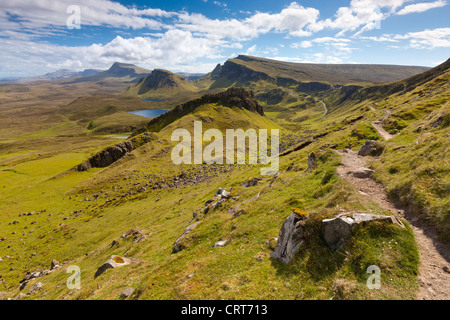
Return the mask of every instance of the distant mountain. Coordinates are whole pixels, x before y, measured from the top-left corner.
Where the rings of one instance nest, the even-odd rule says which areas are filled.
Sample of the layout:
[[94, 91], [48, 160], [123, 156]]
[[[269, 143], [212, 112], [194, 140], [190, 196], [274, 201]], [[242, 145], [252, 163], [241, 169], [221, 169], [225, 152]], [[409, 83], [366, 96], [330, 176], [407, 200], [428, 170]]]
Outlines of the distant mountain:
[[179, 73], [175, 73], [188, 81], [193, 81], [203, 77], [207, 74], [203, 73], [189, 73], [177, 72]]
[[155, 69], [145, 78], [140, 79], [139, 82], [127, 89], [124, 94], [128, 96], [138, 96], [142, 98], [151, 97], [162, 98], [171, 97], [178, 94], [189, 92], [195, 92], [199, 89], [182, 77], [169, 71], [161, 69]]
[[321, 64], [299, 63], [286, 62], [249, 56], [240, 55], [236, 58], [227, 60], [223, 66], [219, 65], [210, 73], [206, 76], [212, 83], [210, 88], [224, 88], [234, 86], [244, 86], [250, 83], [260, 81], [260, 80], [272, 83], [283, 87], [296, 85], [306, 82], [319, 82], [326, 83], [330, 85], [343, 85], [353, 83], [383, 83], [401, 80], [425, 71], [431, 68], [426, 67], [387, 65], [349, 64]]
[[151, 72], [151, 70], [146, 69], [130, 64], [115, 62], [109, 69], [105, 71], [99, 72], [93, 75], [78, 78], [66, 83], [72, 83], [94, 81], [98, 81], [113, 80], [132, 83], [138, 81], [142, 78], [148, 76]]
[[85, 77], [94, 75], [100, 72], [100, 70], [92, 69], [86, 69], [79, 72], [66, 69], [61, 69], [54, 72], [48, 73], [39, 76], [19, 78], [10, 78], [0, 79], [0, 83], [17, 83], [22, 84], [29, 83], [37, 81], [51, 81], [65, 79], [80, 77]]

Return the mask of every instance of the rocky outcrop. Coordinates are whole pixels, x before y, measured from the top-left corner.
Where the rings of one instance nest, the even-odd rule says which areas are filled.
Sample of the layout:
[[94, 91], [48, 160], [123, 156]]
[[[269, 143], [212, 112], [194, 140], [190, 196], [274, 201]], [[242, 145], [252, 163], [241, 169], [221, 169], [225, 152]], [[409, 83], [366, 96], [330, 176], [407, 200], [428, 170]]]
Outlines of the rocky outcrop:
[[290, 262], [295, 253], [304, 242], [309, 235], [306, 225], [307, 214], [301, 214], [294, 212], [286, 219], [281, 228], [276, 246], [274, 251], [271, 255], [271, 257], [280, 261], [286, 264]]
[[263, 107], [259, 104], [255, 98], [254, 93], [243, 88], [230, 88], [223, 92], [215, 94], [206, 94], [199, 98], [191, 100], [177, 106], [171, 110], [151, 120], [146, 127], [135, 132], [134, 135], [141, 133], [145, 131], [157, 132], [183, 116], [192, 112], [199, 107], [206, 104], [219, 104], [225, 107], [229, 107], [230, 108], [235, 107], [257, 113], [264, 117], [264, 112]]
[[220, 78], [220, 76], [222, 69], [222, 65], [219, 63], [213, 70], [211, 73], [211, 80], [216, 80]]
[[[259, 80], [271, 80], [273, 83], [277, 80], [265, 73], [256, 71], [249, 68], [239, 63], [237, 63], [231, 60], [227, 60], [222, 67], [218, 78], [225, 78], [233, 82], [245, 83], [250, 82], [255, 82]], [[215, 83], [210, 87], [215, 88], [221, 88], [220, 84]]]
[[94, 167], [106, 167], [118, 160], [130, 152], [134, 149], [133, 143], [130, 141], [126, 141], [113, 146], [107, 148], [96, 154], [90, 158], [86, 161], [75, 167], [77, 171], [86, 171]]
[[325, 241], [332, 250], [341, 250], [345, 247], [353, 232], [360, 224], [375, 221], [381, 221], [394, 224], [400, 227], [404, 228], [403, 224], [399, 219], [394, 216], [386, 216], [361, 213], [342, 213], [331, 219], [326, 219], [322, 220], [322, 233]]

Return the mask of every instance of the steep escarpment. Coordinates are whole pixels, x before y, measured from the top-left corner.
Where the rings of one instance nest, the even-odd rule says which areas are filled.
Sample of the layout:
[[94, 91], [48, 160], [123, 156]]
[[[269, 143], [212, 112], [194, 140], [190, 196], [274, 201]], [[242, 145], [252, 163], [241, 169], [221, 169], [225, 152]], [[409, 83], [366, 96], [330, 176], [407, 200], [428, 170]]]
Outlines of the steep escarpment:
[[171, 123], [193, 111], [199, 107], [206, 104], [219, 104], [224, 107], [230, 107], [228, 108], [236, 107], [240, 109], [244, 109], [258, 114], [264, 116], [263, 108], [256, 100], [253, 93], [242, 88], [230, 88], [224, 92], [213, 94], [207, 94], [201, 97], [184, 103], [177, 106], [168, 112], [163, 114], [160, 116], [151, 120], [146, 127], [136, 131], [139, 133], [146, 131], [150, 131], [157, 132]]
[[127, 141], [118, 144], [114, 146], [109, 147], [96, 154], [76, 167], [74, 168], [78, 171], [86, 171], [94, 167], [106, 167], [118, 160], [134, 149], [134, 145], [131, 141]]

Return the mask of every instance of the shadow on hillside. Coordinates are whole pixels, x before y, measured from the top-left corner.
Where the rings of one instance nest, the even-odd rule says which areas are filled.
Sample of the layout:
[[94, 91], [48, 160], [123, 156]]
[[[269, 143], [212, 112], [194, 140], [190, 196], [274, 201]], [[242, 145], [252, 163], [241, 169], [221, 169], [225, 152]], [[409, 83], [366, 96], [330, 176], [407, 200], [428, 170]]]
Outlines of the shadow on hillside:
[[289, 263], [285, 264], [275, 259], [271, 258], [272, 265], [277, 271], [277, 276], [288, 277], [295, 274], [307, 272], [313, 281], [318, 281], [328, 277], [336, 273], [342, 266], [346, 257], [345, 253], [339, 252], [332, 252], [321, 238], [319, 238], [314, 241], [310, 241], [306, 244], [302, 246]]

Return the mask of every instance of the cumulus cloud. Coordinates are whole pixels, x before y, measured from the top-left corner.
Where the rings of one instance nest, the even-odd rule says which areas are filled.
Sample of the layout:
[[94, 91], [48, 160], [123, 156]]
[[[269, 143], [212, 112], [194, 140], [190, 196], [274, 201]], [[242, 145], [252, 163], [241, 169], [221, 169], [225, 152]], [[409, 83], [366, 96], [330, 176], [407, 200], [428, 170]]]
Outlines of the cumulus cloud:
[[341, 30], [337, 35], [340, 36], [349, 31], [354, 31], [358, 30], [357, 35], [365, 31], [372, 30], [380, 27], [381, 21], [385, 19], [392, 14], [408, 0], [352, 0], [349, 7], [340, 7], [337, 11], [333, 19], [329, 18], [318, 22], [309, 26], [310, 30], [316, 32], [327, 28]]
[[216, 19], [210, 19], [201, 14], [183, 12], [178, 17], [180, 21], [176, 25], [177, 28], [190, 31], [198, 35], [203, 35], [209, 38], [226, 38], [243, 41], [251, 39], [263, 34], [271, 32], [286, 32], [290, 35], [295, 36], [306, 36], [312, 33], [304, 28], [316, 22], [319, 16], [319, 10], [312, 8], [306, 8], [293, 2], [279, 13], [272, 14], [259, 12], [243, 20], [233, 19], [226, 19], [222, 20]]
[[447, 2], [443, 0], [436, 0], [438, 1], [413, 4], [404, 7], [404, 8], [397, 12], [398, 15], [404, 15], [412, 13], [419, 13], [427, 11], [434, 8], [438, 8], [447, 5]]
[[38, 70], [58, 69], [62, 68], [76, 70], [87, 68], [93, 68], [106, 69], [116, 61], [132, 63], [150, 69], [163, 67], [171, 70], [187, 72], [191, 71], [202, 72], [208, 72], [216, 65], [206, 63], [193, 65], [196, 60], [201, 58], [210, 59], [224, 59], [220, 52], [225, 45], [233, 48], [233, 44], [219, 39], [212, 40], [206, 38], [194, 37], [190, 31], [171, 29], [158, 38], [148, 37], [136, 37], [126, 39], [118, 36], [110, 42], [104, 45], [100, 44], [94, 44], [87, 46], [70, 47], [40, 42], [35, 42], [27, 40], [14, 40], [8, 39], [3, 42], [4, 47], [0, 55], [0, 65], [14, 73], [22, 69], [29, 70]]

